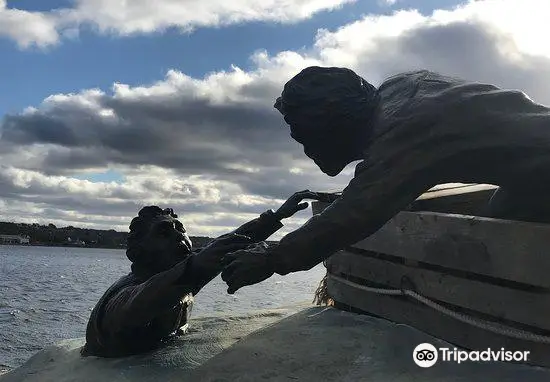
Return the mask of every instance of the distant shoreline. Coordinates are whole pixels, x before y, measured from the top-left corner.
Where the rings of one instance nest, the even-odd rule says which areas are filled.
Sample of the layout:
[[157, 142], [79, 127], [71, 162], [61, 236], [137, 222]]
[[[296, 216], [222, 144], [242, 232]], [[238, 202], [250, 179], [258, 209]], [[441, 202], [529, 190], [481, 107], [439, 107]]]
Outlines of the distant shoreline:
[[[114, 249], [126, 249], [127, 245], [128, 232], [120, 232], [113, 230], [100, 230], [88, 228], [82, 228], [71, 226], [58, 228], [54, 224], [40, 225], [36, 223], [30, 224], [23, 223], [5, 222], [0, 222], [0, 236], [4, 236], [0, 241], [0, 245], [14, 245], [50, 247], [79, 248]], [[194, 246], [201, 247], [208, 243], [213, 239], [203, 236], [190, 236]]]

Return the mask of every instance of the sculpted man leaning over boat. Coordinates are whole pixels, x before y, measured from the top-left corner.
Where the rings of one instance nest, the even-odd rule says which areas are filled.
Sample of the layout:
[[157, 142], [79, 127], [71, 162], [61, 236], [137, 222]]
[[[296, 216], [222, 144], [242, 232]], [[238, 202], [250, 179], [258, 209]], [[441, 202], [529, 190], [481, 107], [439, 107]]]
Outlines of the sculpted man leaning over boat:
[[321, 213], [313, 217], [300, 228], [282, 238], [279, 243], [266, 249], [243, 249], [227, 256], [221, 278], [228, 283], [228, 292], [233, 293], [242, 287], [263, 281], [275, 273], [282, 275], [312, 268], [337, 251], [368, 237], [427, 190], [441, 183], [487, 183], [500, 186], [490, 203], [489, 216], [534, 221], [547, 221], [550, 211], [542, 209], [547, 198], [550, 179], [550, 109], [534, 102], [520, 91], [502, 89], [489, 84], [470, 82], [425, 70], [402, 73], [385, 80], [378, 89], [350, 69], [331, 67], [308, 67], [287, 82], [274, 106], [284, 117], [293, 139], [303, 145], [304, 152], [327, 175], [336, 176], [351, 162], [359, 160], [354, 177], [337, 200]]
[[81, 350], [82, 356], [119, 357], [146, 352], [160, 346], [164, 340], [185, 333], [194, 296], [207, 284], [219, 274], [223, 268], [222, 259], [225, 254], [264, 241], [284, 225], [280, 221], [309, 206], [303, 199], [319, 200], [318, 194], [306, 190], [294, 194], [276, 211], [268, 210], [255, 219], [241, 226], [231, 233], [220, 236], [205, 247], [194, 250], [185, 229], [172, 209], [162, 209], [156, 206], [148, 206], [141, 209], [130, 225], [127, 256], [131, 262], [131, 272], [117, 281], [105, 292], [92, 311], [86, 330], [86, 343]]

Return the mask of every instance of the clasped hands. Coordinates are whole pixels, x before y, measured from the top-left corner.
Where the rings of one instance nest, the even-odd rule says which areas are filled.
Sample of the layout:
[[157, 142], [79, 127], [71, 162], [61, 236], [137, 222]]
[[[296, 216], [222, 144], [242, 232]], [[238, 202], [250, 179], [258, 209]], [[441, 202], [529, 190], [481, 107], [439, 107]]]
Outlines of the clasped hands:
[[[203, 261], [208, 262], [210, 266], [217, 268], [221, 273], [222, 280], [226, 282], [228, 286], [227, 293], [232, 294], [244, 286], [255, 284], [265, 280], [273, 275], [274, 271], [268, 252], [269, 246], [265, 242], [255, 243], [247, 236], [231, 233], [219, 237], [200, 252], [208, 256], [197, 256]], [[280, 220], [287, 218], [308, 207], [308, 202], [301, 202], [305, 199], [318, 200], [327, 200], [327, 194], [319, 193], [305, 190], [293, 194], [275, 213], [276, 218]]]

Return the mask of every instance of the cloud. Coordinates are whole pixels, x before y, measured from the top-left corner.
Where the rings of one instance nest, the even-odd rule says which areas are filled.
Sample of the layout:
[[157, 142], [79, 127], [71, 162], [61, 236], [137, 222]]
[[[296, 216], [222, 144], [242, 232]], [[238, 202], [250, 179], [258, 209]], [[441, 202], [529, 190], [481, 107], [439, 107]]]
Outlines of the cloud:
[[235, 0], [231, 1], [219, 0], [193, 0], [184, 2], [177, 0], [161, 0], [154, 2], [142, 0], [137, 0], [130, 2], [120, 2], [104, 0], [78, 0], [75, 8], [68, 13], [67, 17], [82, 23], [90, 23], [103, 32], [112, 32], [123, 35], [138, 33], [149, 33], [170, 28], [177, 28], [188, 31], [198, 27], [215, 27], [251, 21], [265, 21], [289, 23], [306, 19], [323, 10], [332, 10], [352, 1], [349, 0], [285, 0], [281, 1], [269, 0]]
[[185, 1], [175, 0], [157, 0], [153, 2], [142, 0], [125, 1], [99, 0], [76, 0], [73, 7], [56, 9], [46, 12], [31, 12], [7, 7], [5, 0], [0, 0], [0, 35], [15, 40], [20, 48], [27, 48], [32, 45], [43, 47], [56, 44], [62, 36], [66, 38], [73, 38], [78, 35], [79, 29], [86, 28], [104, 34], [111, 34], [119, 36], [128, 36], [138, 34], [162, 33], [168, 29], [175, 29], [188, 33], [199, 27], [218, 27], [249, 22], [264, 22], [293, 23], [310, 18], [319, 12], [333, 10], [356, 0], [189, 0]]
[[[550, 51], [542, 39], [550, 28], [540, 15], [549, 13], [547, 1], [471, 1], [455, 9], [425, 15], [413, 10], [396, 12], [390, 15], [369, 15], [333, 31], [321, 30], [309, 49], [300, 53], [288, 51], [270, 55], [262, 51], [253, 53], [254, 68], [248, 72], [236, 67], [197, 79], [173, 69], [157, 82], [136, 87], [117, 83], [110, 89], [91, 89], [72, 94], [57, 94], [18, 114], [5, 116], [1, 126], [0, 151], [5, 164], [0, 171], [0, 197], [18, 203], [30, 203], [37, 216], [43, 216], [53, 210], [66, 211], [58, 217], [75, 223], [112, 222], [118, 227], [124, 227], [140, 206], [150, 203], [170, 205], [183, 215], [192, 233], [211, 234], [231, 229], [269, 208], [275, 208], [294, 192], [302, 189], [341, 190], [351, 178], [352, 166], [337, 178], [326, 177], [303, 155], [300, 145], [290, 140], [287, 127], [272, 105], [284, 82], [308, 65], [333, 65], [350, 67], [378, 86], [387, 75], [401, 71], [422, 68], [524, 91], [536, 101], [550, 105], [550, 92], [545, 85], [550, 79]], [[125, 175], [121, 183], [97, 183], [75, 180], [70, 176], [109, 167]], [[303, 222], [309, 212], [304, 210], [282, 233]]]
[[[1, 220], [35, 222], [43, 224], [52, 223], [61, 226], [69, 225], [107, 229], [114, 228], [123, 231], [127, 230], [130, 219], [141, 208], [146, 205], [160, 205], [174, 208], [192, 235], [219, 235], [234, 229], [241, 224], [257, 217], [259, 213], [281, 204], [284, 200], [244, 193], [239, 185], [231, 182], [209, 180], [202, 176], [178, 177], [173, 171], [150, 167], [128, 175], [122, 184], [114, 182], [93, 182], [61, 176], [47, 176], [39, 172], [4, 166], [0, 166], [0, 206], [5, 209]], [[303, 220], [289, 219], [284, 225], [296, 228]]]
[[8, 9], [6, 0], [0, 0], [0, 36], [14, 40], [20, 48], [26, 48], [35, 45], [41, 48], [56, 44], [60, 38], [56, 26], [57, 21], [54, 13], [48, 14], [37, 12], [31, 12], [15, 9]]
[[392, 6], [396, 4], [397, 2], [397, 0], [378, 0], [378, 3], [382, 6]]

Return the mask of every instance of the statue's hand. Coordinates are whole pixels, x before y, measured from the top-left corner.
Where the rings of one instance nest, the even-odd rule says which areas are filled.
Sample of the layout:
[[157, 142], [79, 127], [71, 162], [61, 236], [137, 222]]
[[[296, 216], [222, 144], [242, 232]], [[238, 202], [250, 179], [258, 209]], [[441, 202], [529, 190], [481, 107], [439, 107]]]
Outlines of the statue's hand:
[[227, 293], [232, 294], [244, 286], [255, 284], [263, 281], [275, 274], [269, 261], [265, 243], [261, 243], [255, 247], [236, 251], [225, 256], [223, 261], [226, 265], [221, 274], [222, 280], [226, 282], [228, 286]]
[[292, 216], [299, 211], [303, 210], [308, 207], [308, 202], [300, 203], [305, 199], [320, 200], [321, 198], [317, 193], [308, 190], [304, 190], [299, 192], [294, 193], [275, 213], [278, 219], [281, 220]]
[[223, 259], [226, 254], [245, 248], [251, 244], [252, 244], [252, 240], [247, 236], [231, 233], [220, 236], [214, 240], [195, 255], [194, 254], [193, 265], [194, 271], [203, 272], [219, 272], [223, 267]]

